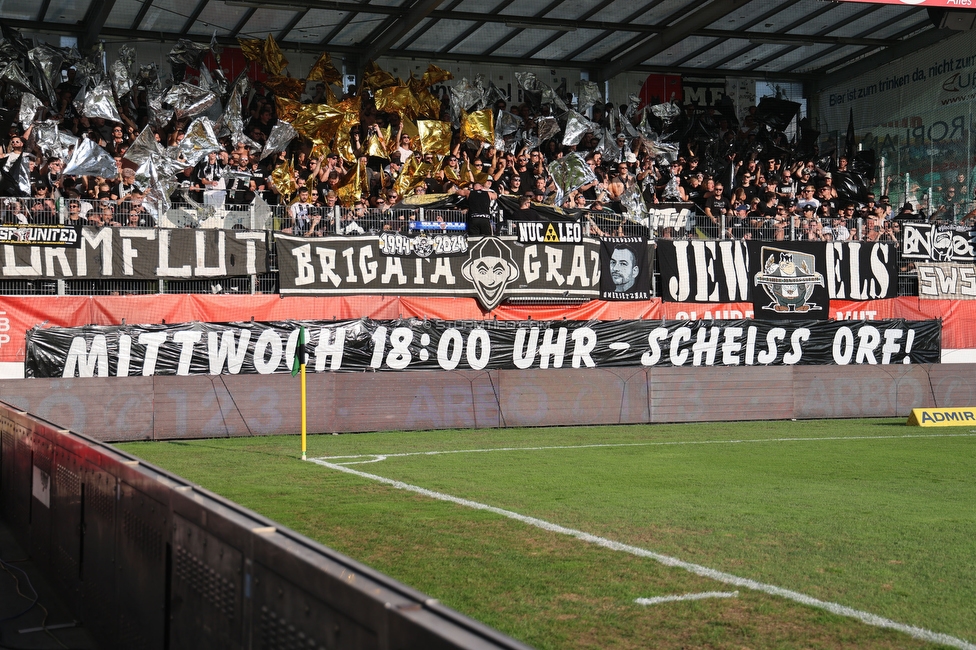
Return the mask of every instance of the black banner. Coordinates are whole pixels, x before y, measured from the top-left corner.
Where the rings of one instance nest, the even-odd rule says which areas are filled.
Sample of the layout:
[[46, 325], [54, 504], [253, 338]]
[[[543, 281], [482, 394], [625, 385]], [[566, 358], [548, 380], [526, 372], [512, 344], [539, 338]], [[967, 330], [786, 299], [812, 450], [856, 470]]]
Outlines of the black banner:
[[314, 239], [276, 235], [279, 272], [279, 292], [283, 295], [350, 295], [375, 294], [409, 296], [474, 296], [488, 310], [494, 309], [503, 299], [513, 297], [539, 298], [550, 297], [595, 299], [599, 296], [600, 253], [598, 240], [588, 238], [577, 245], [519, 244], [514, 237], [467, 238], [468, 250], [465, 255], [404, 258], [382, 254], [377, 236], [337, 237]]
[[789, 242], [750, 242], [750, 256], [761, 263], [761, 269], [753, 275], [753, 310], [758, 318], [777, 320], [802, 318], [827, 320], [830, 316], [829, 307], [830, 302], [823, 273], [824, 256], [817, 256], [825, 247], [817, 243]]
[[35, 224], [37, 225], [0, 225], [0, 245], [39, 246], [50, 246], [68, 248], [79, 248], [81, 244], [81, 226], [55, 225]]
[[750, 302], [751, 277], [749, 252], [745, 242], [733, 240], [675, 240], [659, 239], [657, 243], [656, 257], [660, 267], [661, 279], [658, 291], [664, 301], [679, 302]]
[[209, 229], [166, 229], [115, 227], [92, 228], [86, 227], [80, 230], [80, 237], [74, 250], [46, 245], [4, 245], [0, 275], [7, 278], [122, 279], [208, 279], [264, 273], [267, 269], [267, 235], [262, 231], [217, 230]]
[[934, 262], [973, 262], [976, 257], [974, 253], [974, 243], [976, 243], [976, 233], [968, 228], [953, 226], [938, 226], [934, 224], [910, 223], [902, 223], [903, 234], [902, 257], [906, 259]]
[[794, 321], [782, 323], [763, 321], [427, 321], [416, 319], [377, 321], [361, 319], [348, 321], [160, 325], [156, 326], [93, 326], [77, 328], [35, 328], [27, 333], [26, 377], [111, 377], [169, 375], [267, 374], [290, 373], [298, 344], [300, 326], [307, 328], [308, 371], [456, 370], [698, 366], [899, 364], [940, 363], [941, 321]]
[[514, 221], [513, 225], [518, 243], [542, 243], [565, 244], [578, 244], [583, 242], [583, 228], [581, 222], [549, 221]]
[[[766, 300], [765, 305], [773, 303], [765, 289], [772, 282], [759, 283], [757, 276], [764, 276], [769, 257], [779, 255], [772, 250], [812, 257], [812, 271], [821, 275], [827, 299], [870, 300], [896, 297], [897, 293], [897, 268], [894, 247], [887, 243], [841, 242], [767, 242], [728, 240], [662, 240], [657, 241], [656, 255], [661, 271], [660, 295], [667, 302], [757, 302]], [[769, 254], [763, 256], [763, 247], [770, 248]], [[807, 313], [806, 318], [820, 317]]]
[[602, 237], [601, 242], [602, 269], [601, 274], [601, 300], [650, 300], [650, 288], [651, 266], [648, 262], [648, 251], [647, 240], [641, 237]]

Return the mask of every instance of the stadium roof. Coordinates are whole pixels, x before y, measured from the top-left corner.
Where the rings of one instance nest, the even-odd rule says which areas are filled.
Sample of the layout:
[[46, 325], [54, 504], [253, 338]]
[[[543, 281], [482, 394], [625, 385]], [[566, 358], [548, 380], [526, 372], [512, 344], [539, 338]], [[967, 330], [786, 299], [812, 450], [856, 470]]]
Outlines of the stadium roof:
[[904, 5], [808, 0], [371, 0], [364, 2], [332, 0], [2, 0], [0, 16], [10, 27], [38, 32], [75, 34], [83, 47], [102, 39], [110, 41], [175, 41], [179, 38], [208, 41], [215, 32], [219, 42], [230, 44], [238, 37], [263, 38], [270, 33], [284, 49], [325, 52], [362, 62], [386, 55], [432, 60], [481, 61], [513, 65], [568, 66], [589, 69], [593, 79], [608, 79], [625, 70], [715, 76], [749, 76], [817, 82], [829, 74], [831, 84], [943, 39], [952, 32], [936, 29], [923, 8]]

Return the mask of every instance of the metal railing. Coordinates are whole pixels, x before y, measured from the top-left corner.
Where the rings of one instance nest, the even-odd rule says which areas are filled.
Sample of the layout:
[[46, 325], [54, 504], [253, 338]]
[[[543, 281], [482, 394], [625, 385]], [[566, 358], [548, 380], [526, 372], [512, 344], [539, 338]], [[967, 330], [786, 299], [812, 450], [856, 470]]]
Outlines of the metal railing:
[[[389, 209], [310, 206], [301, 219], [292, 218], [291, 206], [261, 203], [246, 206], [210, 205], [195, 203], [175, 203], [150, 223], [161, 228], [202, 228], [268, 230], [269, 270], [267, 274], [212, 280], [0, 280], [0, 295], [124, 295], [170, 293], [229, 294], [277, 293], [278, 283], [275, 245], [272, 231], [310, 237], [373, 234], [392, 231], [407, 234], [464, 232], [464, 212], [453, 209], [430, 209], [422, 207], [394, 207]], [[584, 210], [581, 217], [584, 233], [591, 236], [610, 235], [645, 235], [653, 239], [703, 238], [707, 240], [750, 239], [761, 241], [810, 241], [835, 240], [840, 225], [853, 240], [870, 241], [888, 236], [883, 225], [877, 227], [880, 232], [867, 233], [868, 225], [864, 218], [833, 219], [818, 226], [793, 216], [784, 219], [734, 220], [723, 214], [713, 222], [709, 217], [686, 210], [655, 210], [653, 215], [639, 222], [614, 212]], [[0, 222], [19, 224], [23, 218], [32, 223], [69, 223], [71, 214], [70, 201], [34, 198], [5, 198], [0, 205]], [[902, 260], [900, 241], [888, 238], [896, 246], [896, 263], [899, 269], [899, 295], [917, 295], [917, 275], [911, 260]], [[86, 217], [107, 210], [115, 214], [127, 204], [81, 199], [79, 212]], [[512, 222], [501, 222], [499, 234], [513, 234]], [[124, 219], [118, 214], [114, 223], [123, 223]]]
[[[0, 515], [71, 610], [103, 648], [211, 647], [216, 648], [385, 648], [389, 647], [528, 650], [528, 646], [442, 605], [420, 592], [262, 516], [113, 447], [0, 403]], [[111, 402], [117, 387], [103, 395], [89, 385], [88, 400]]]

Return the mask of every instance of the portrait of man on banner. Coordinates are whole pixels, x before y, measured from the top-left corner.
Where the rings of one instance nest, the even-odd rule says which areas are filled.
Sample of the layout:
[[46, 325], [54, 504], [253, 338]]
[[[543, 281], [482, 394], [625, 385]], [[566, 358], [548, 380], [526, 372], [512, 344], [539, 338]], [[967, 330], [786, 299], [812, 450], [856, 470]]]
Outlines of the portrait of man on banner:
[[647, 240], [640, 237], [601, 237], [601, 270], [600, 291], [602, 300], [646, 300], [650, 298], [650, 273]]

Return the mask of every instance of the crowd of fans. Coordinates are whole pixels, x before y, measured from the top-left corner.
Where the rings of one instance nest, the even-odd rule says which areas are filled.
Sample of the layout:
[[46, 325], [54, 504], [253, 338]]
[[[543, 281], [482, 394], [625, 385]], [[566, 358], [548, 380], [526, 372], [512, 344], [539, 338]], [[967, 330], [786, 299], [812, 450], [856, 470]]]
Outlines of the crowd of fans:
[[[834, 175], [850, 173], [846, 155], [820, 156], [815, 147], [805, 151], [766, 123], [752, 106], [739, 124], [733, 111], [689, 106], [663, 118], [636, 107], [598, 103], [586, 112], [596, 128], [572, 145], [563, 145], [562, 132], [539, 140], [537, 121], [560, 116], [552, 105], [527, 100], [512, 106], [503, 98], [492, 105], [497, 120], [503, 111], [514, 117], [525, 140], [506, 143], [505, 149], [460, 136], [457, 127], [447, 156], [421, 152], [419, 138], [405, 134], [399, 115], [376, 110], [369, 92], [363, 92], [360, 123], [349, 132], [355, 159], [347, 160], [335, 153], [314, 157], [311, 141], [295, 138], [286, 150], [262, 158], [260, 154], [278, 119], [275, 99], [268, 87], [254, 82], [254, 93], [244, 101], [244, 130], [248, 143], [222, 139], [220, 149], [178, 172], [170, 199], [176, 205], [218, 204], [228, 210], [249, 210], [257, 197], [277, 209], [276, 227], [294, 235], [354, 234], [370, 230], [405, 230], [410, 220], [404, 215], [414, 195], [463, 195], [473, 186], [500, 197], [510, 196], [523, 214], [541, 206], [583, 211], [596, 234], [627, 231], [635, 222], [634, 197], [648, 210], [662, 203], [691, 203], [698, 217], [693, 228], [654, 232], [655, 236], [827, 241], [897, 241], [903, 219], [972, 223], [973, 215], [966, 211], [972, 193], [963, 180], [939, 189], [946, 195], [932, 214], [917, 213], [917, 205], [892, 206], [885, 194], [838, 192]], [[47, 155], [32, 141], [32, 127], [13, 121], [1, 140], [0, 168], [9, 178], [22, 155], [29, 161], [30, 195], [3, 198], [1, 221], [16, 224], [69, 222], [97, 226], [154, 226], [158, 216], [124, 155], [138, 134], [151, 122], [146, 88], [136, 87], [117, 102], [121, 123], [80, 115], [73, 100], [78, 90], [73, 69], [67, 68], [57, 89], [58, 105], [44, 108], [38, 119], [56, 121], [62, 132], [94, 141], [115, 157], [116, 173], [111, 177], [63, 175], [64, 159]], [[591, 174], [583, 185], [564, 193], [550, 173], [550, 164], [572, 153], [581, 154]], [[154, 132], [160, 145], [175, 146], [185, 137], [189, 119], [176, 117]], [[293, 168], [294, 192], [283, 197], [272, 174], [286, 160]], [[16, 115], [22, 91], [7, 82], [1, 88], [8, 113]], [[326, 97], [324, 82], [310, 84], [302, 101], [316, 104]], [[365, 177], [358, 185], [364, 190], [353, 198], [341, 191], [358, 168]], [[423, 168], [422, 178], [401, 192], [401, 170]], [[451, 95], [441, 91], [441, 120], [451, 121]], [[387, 157], [372, 155], [367, 145], [372, 135], [381, 139]]]

